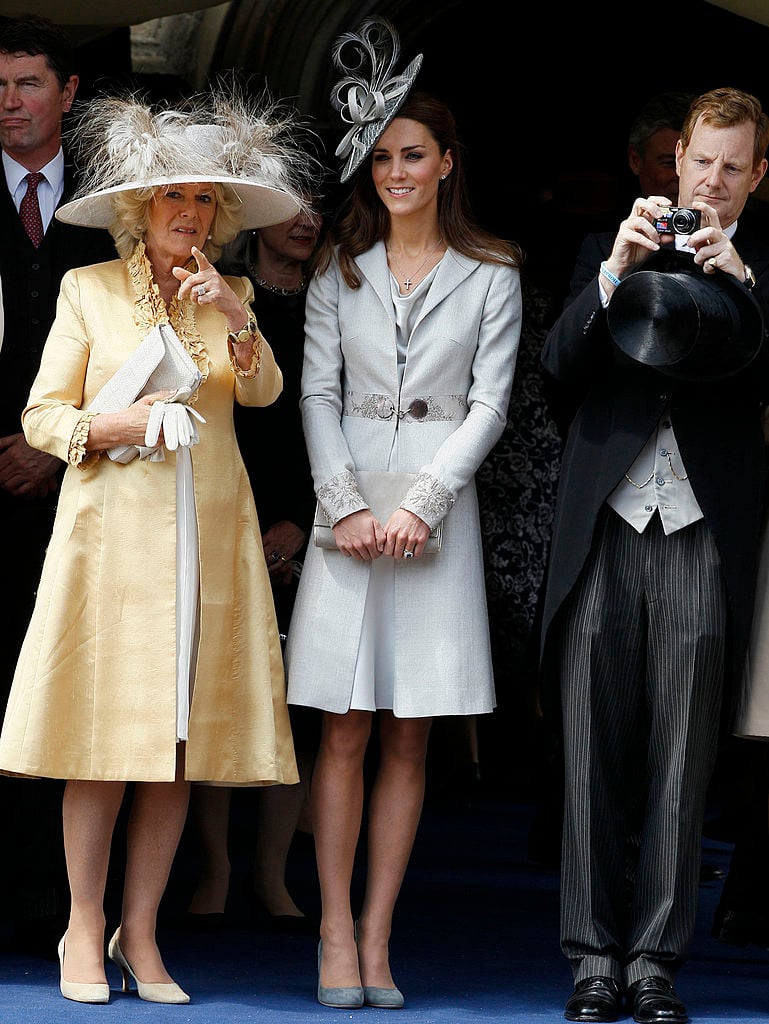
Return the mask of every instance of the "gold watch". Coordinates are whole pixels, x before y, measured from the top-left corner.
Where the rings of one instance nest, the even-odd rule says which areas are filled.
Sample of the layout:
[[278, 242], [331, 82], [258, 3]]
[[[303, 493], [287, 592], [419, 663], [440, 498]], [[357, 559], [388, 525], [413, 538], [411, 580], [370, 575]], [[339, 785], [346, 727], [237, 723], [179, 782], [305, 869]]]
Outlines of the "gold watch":
[[253, 342], [254, 338], [258, 335], [258, 328], [257, 323], [254, 317], [250, 316], [247, 323], [241, 330], [236, 332], [232, 331], [228, 331], [228, 337], [233, 345], [244, 344], [248, 342]]
[[756, 286], [756, 279], [751, 267], [744, 263], [745, 278], [744, 276], [744, 284], [750, 291]]

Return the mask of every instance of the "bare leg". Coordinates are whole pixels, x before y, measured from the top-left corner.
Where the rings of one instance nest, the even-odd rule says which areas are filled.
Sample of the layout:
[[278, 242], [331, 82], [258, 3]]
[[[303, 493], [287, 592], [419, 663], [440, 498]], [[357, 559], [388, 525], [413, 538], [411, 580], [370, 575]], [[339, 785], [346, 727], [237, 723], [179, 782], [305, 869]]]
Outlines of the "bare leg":
[[255, 855], [253, 867], [253, 888], [257, 898], [270, 916], [304, 916], [287, 890], [285, 876], [288, 853], [308, 793], [312, 759], [312, 754], [296, 752], [300, 781], [297, 785], [281, 785], [262, 787], [257, 794], [257, 819], [258, 823]]
[[323, 946], [321, 985], [325, 987], [353, 987], [361, 985], [354, 934], [350, 891], [355, 854], [360, 834], [364, 792], [363, 761], [371, 730], [372, 713], [352, 710], [344, 714], [324, 713], [321, 738], [312, 779], [311, 803], [322, 912], [320, 930]]
[[175, 782], [137, 783], [127, 829], [127, 851], [120, 938], [121, 950], [137, 976], [146, 984], [168, 983], [172, 980], [166, 971], [156, 944], [156, 928], [158, 908], [166, 887], [171, 868], [185, 822], [189, 800], [190, 784], [183, 779], [183, 765], [184, 744], [178, 744], [177, 775]]
[[63, 975], [69, 982], [92, 983], [106, 983], [104, 966], [105, 926], [104, 899], [113, 832], [125, 791], [125, 782], [112, 782], [69, 780], [66, 784], [63, 800], [63, 835], [71, 898], [71, 909], [66, 936]]
[[201, 858], [197, 885], [188, 909], [191, 914], [224, 913], [229, 888], [231, 867], [229, 856], [228, 840], [231, 797], [231, 789], [227, 787], [196, 785], [191, 790], [190, 809], [199, 841]]
[[367, 883], [358, 925], [358, 945], [361, 979], [365, 986], [394, 987], [388, 959], [388, 946], [394, 909], [412, 850], [423, 806], [425, 786], [425, 762], [432, 718], [396, 719], [390, 711], [379, 711], [381, 747], [380, 760], [369, 806]]

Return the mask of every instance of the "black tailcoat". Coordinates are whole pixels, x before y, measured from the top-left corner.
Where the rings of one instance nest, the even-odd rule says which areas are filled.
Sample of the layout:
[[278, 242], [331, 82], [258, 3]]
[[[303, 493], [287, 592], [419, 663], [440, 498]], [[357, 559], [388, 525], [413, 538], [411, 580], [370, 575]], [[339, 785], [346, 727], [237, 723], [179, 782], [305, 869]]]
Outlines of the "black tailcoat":
[[[543, 611], [542, 650], [546, 670], [554, 620], [575, 583], [590, 549], [599, 511], [652, 434], [665, 407], [669, 405], [673, 427], [683, 462], [720, 556], [727, 591], [732, 679], [739, 678], [749, 635], [752, 614], [758, 541], [765, 493], [765, 448], [760, 419], [761, 404], [769, 400], [769, 346], [765, 340], [758, 358], [733, 377], [707, 382], [682, 381], [630, 360], [615, 346], [608, 331], [606, 310], [601, 305], [597, 281], [599, 265], [611, 252], [614, 235], [590, 235], [583, 243], [564, 310], [548, 334], [542, 354], [544, 370], [553, 377], [575, 415], [569, 425], [561, 469]], [[732, 242], [758, 278], [754, 294], [769, 324], [769, 246], [739, 226]], [[547, 700], [549, 672], [545, 671], [543, 699]]]

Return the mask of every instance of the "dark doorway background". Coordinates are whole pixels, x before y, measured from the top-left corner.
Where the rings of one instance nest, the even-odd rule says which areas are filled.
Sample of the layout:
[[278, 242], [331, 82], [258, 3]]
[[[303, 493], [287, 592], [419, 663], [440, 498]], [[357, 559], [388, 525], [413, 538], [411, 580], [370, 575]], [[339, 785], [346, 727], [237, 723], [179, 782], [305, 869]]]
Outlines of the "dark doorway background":
[[[701, 0], [650, 1], [623, 5], [613, 8], [602, 3], [558, 5], [543, 3], [509, 4], [512, 29], [501, 26], [497, 6], [467, 1], [438, 18], [413, 40], [407, 52], [425, 52], [420, 83], [443, 94], [456, 112], [467, 148], [475, 207], [482, 220], [504, 235], [525, 238], [538, 229], [536, 213], [543, 200], [560, 187], [576, 213], [582, 207], [587, 224], [593, 207], [598, 214], [635, 185], [626, 162], [627, 136], [634, 115], [651, 95], [672, 89], [695, 93], [726, 85], [746, 89], [769, 107], [769, 29]], [[550, 225], [552, 247], [562, 244], [555, 225]]]
[[[466, 148], [474, 206], [481, 222], [503, 235], [542, 247], [573, 249], [575, 237], [615, 208], [634, 186], [626, 161], [627, 134], [634, 114], [652, 94], [673, 89], [696, 93], [728, 84], [751, 91], [769, 108], [769, 28], [703, 0], [648, 0], [615, 8], [599, 3], [561, 5], [483, 0], [387, 0], [375, 4], [353, 0], [233, 0], [224, 19], [216, 24], [217, 42], [210, 47], [209, 77], [233, 67], [268, 84], [272, 92], [295, 103], [316, 129], [325, 147], [327, 164], [335, 170], [334, 148], [342, 129], [327, 100], [336, 75], [330, 61], [330, 45], [339, 32], [356, 27], [367, 13], [390, 16], [401, 34], [402, 63], [421, 51], [425, 56], [417, 84], [444, 97], [454, 109]], [[96, 87], [131, 78], [129, 29], [119, 28], [80, 47], [81, 97]], [[155, 75], [141, 80], [141, 85], [162, 96], [191, 86], [171, 76]], [[554, 199], [564, 218], [539, 218], [542, 204]], [[201, 68], [190, 67], [190, 82], [201, 78]], [[214, 31], [204, 18], [200, 32]]]

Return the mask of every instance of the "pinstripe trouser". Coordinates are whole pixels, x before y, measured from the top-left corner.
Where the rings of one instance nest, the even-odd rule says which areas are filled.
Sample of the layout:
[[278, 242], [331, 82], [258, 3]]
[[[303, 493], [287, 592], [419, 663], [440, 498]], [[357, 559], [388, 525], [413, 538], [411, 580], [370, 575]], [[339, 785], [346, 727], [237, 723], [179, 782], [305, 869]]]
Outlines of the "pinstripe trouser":
[[[559, 653], [564, 733], [565, 797], [561, 884], [561, 949], [572, 965], [575, 982], [599, 974], [628, 985], [650, 975], [672, 980], [682, 962], [693, 931], [697, 906], [702, 822], [708, 785], [716, 753], [724, 664], [725, 594], [719, 559], [710, 533], [702, 520], [666, 537], [657, 514], [641, 535], [606, 506], [599, 519], [591, 552], [565, 608], [560, 632]], [[640, 846], [627, 843], [632, 835], [640, 836]], [[629, 883], [628, 860], [634, 858]]]

